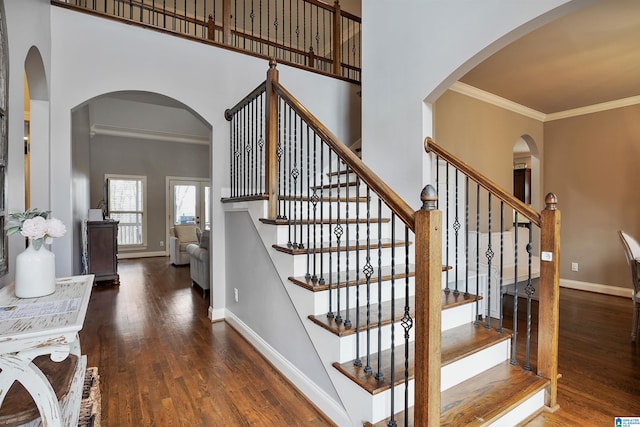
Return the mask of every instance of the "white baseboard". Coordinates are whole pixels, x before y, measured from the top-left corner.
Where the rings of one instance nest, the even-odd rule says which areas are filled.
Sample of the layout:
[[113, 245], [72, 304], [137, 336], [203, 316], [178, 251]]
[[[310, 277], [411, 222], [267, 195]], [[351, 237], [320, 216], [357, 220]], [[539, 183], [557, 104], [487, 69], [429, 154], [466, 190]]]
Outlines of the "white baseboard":
[[213, 307], [209, 306], [208, 311], [208, 316], [209, 320], [213, 323], [214, 322], [225, 320], [225, 311], [227, 311], [223, 308], [219, 309], [213, 309]]
[[560, 286], [567, 288], [598, 293], [615, 296], [630, 298], [632, 297], [632, 289], [587, 282], [564, 279], [560, 279]]
[[268, 343], [265, 341], [233, 313], [227, 310], [225, 316], [225, 321], [234, 328], [283, 375], [322, 412], [339, 426], [353, 425], [343, 406], [328, 395], [325, 391], [320, 388], [295, 366], [291, 363]]
[[161, 251], [157, 251], [155, 252], [121, 252], [117, 254], [117, 258], [120, 259], [140, 258], [155, 257], [161, 257], [168, 256], [167, 252]]

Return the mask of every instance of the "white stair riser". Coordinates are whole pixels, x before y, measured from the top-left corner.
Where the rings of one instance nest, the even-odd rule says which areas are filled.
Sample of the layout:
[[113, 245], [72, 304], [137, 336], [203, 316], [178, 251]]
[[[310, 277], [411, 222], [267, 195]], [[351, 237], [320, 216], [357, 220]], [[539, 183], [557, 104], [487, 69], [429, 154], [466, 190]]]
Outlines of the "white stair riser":
[[441, 322], [441, 326], [443, 331], [475, 321], [475, 304], [464, 304], [459, 306], [458, 306], [442, 311]]
[[545, 404], [545, 390], [540, 390], [535, 394], [512, 410], [491, 424], [492, 427], [509, 427], [520, 424], [520, 423], [541, 410]]
[[[318, 254], [309, 254], [309, 272], [313, 274], [315, 265], [315, 272], [326, 271], [330, 271], [334, 272], [347, 270], [356, 270], [356, 266], [361, 272], [367, 263], [367, 252], [365, 248], [358, 251], [340, 252], [339, 257], [337, 252]], [[377, 248], [372, 248], [369, 253], [369, 263], [374, 269], [379, 266], [389, 266], [392, 262], [392, 248], [381, 248], [381, 257], [379, 257]], [[294, 256], [294, 276], [304, 276], [307, 272], [307, 254], [299, 254]], [[405, 260], [404, 246], [395, 247], [395, 265], [404, 264]], [[413, 244], [409, 248], [410, 255], [409, 259], [413, 260]], [[356, 264], [356, 259], [360, 260]], [[373, 274], [377, 275], [377, 270]], [[328, 262], [331, 257], [331, 263]]]
[[[339, 357], [336, 361], [340, 363], [344, 363], [356, 359], [356, 337], [360, 338], [359, 351], [360, 357], [364, 365], [366, 363], [367, 347], [367, 334], [365, 330], [358, 333], [342, 337], [337, 337], [339, 342], [335, 344], [339, 351]], [[391, 345], [392, 324], [381, 327], [381, 348], [383, 351], [389, 349]], [[369, 339], [369, 350], [371, 354], [378, 352], [378, 328], [370, 330]], [[395, 331], [395, 344], [398, 345], [404, 344], [404, 329], [399, 321], [394, 323]], [[415, 328], [409, 329], [409, 342], [414, 341], [414, 336]], [[376, 367], [375, 362], [372, 358], [371, 365], [375, 372]], [[351, 319], [354, 325], [355, 325], [355, 319]], [[363, 323], [366, 320], [362, 319]]]
[[[342, 287], [339, 291], [335, 288], [336, 284], [334, 282], [332, 290], [321, 291], [314, 293], [314, 305], [316, 308], [313, 314], [320, 314], [328, 312], [329, 302], [329, 295], [331, 291], [331, 294], [332, 305], [337, 306], [338, 298], [338, 293], [341, 309], [347, 309], [347, 292], [346, 287]], [[369, 284], [369, 299], [371, 304], [377, 304], [379, 290], [381, 287], [381, 301], [384, 302], [391, 300], [391, 296], [392, 290], [391, 281], [383, 281], [380, 287], [377, 282]], [[350, 286], [348, 291], [349, 303], [348, 308], [353, 308], [357, 306], [366, 304], [367, 292], [367, 284], [362, 284], [357, 287], [358, 291], [355, 286]], [[405, 294], [405, 278], [396, 279], [395, 288], [395, 294], [396, 298], [402, 298]], [[415, 282], [413, 277], [408, 277], [409, 296], [415, 295]], [[359, 305], [356, 297], [359, 291]], [[352, 281], [355, 277], [349, 279]]]
[[505, 340], [491, 346], [462, 359], [442, 367], [441, 370], [441, 391], [444, 391], [500, 363], [504, 362], [509, 358], [510, 352], [510, 340]]
[[[309, 225], [305, 224], [292, 224], [291, 226], [285, 225], [277, 225], [277, 244], [285, 245], [290, 241], [297, 243], [303, 243], [306, 248], [314, 246], [319, 248], [321, 243], [326, 246], [330, 240], [333, 246], [337, 244], [337, 237], [335, 233], [337, 224], [313, 224]], [[340, 235], [341, 243], [348, 241], [363, 240], [367, 239], [366, 224], [346, 224], [344, 222], [340, 224], [342, 229], [342, 234]], [[378, 224], [371, 224], [369, 231], [369, 238], [373, 244], [376, 242], [381, 235], [384, 240], [389, 234], [389, 224], [383, 223], [379, 229]]]

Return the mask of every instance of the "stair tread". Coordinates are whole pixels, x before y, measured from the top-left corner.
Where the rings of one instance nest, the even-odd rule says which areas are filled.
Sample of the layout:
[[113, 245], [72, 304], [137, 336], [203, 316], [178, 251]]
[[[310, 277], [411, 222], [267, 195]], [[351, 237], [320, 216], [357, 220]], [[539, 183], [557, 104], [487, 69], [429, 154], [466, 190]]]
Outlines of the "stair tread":
[[[316, 278], [303, 276], [291, 277], [288, 278], [291, 282], [314, 292], [324, 291], [329, 289], [329, 282], [334, 290], [338, 282], [341, 288], [348, 286], [352, 286], [356, 285], [356, 270], [350, 270], [347, 275], [345, 271], [338, 273], [332, 273], [330, 277], [325, 274], [323, 284]], [[407, 275], [405, 265], [395, 265], [395, 279], [404, 279]], [[391, 280], [391, 266], [382, 266], [382, 281], [386, 281]], [[366, 276], [360, 271], [357, 284], [366, 284]], [[410, 263], [408, 277], [415, 277], [415, 266]], [[378, 276], [377, 271], [371, 276], [370, 283], [378, 283]], [[441, 271], [445, 271], [450, 267], [443, 266]], [[347, 276], [350, 279], [347, 281]]]
[[309, 187], [313, 190], [335, 189], [338, 188], [353, 187], [358, 186], [361, 184], [359, 182], [355, 181], [349, 181], [345, 182], [335, 183], [330, 183], [322, 185], [313, 186]]
[[[276, 225], [290, 225], [288, 224], [297, 225], [323, 225], [338, 224], [338, 218], [326, 219], [307, 219], [303, 220], [297, 219], [292, 220], [286, 219], [274, 219], [260, 218], [259, 221], [265, 224]], [[386, 223], [390, 223], [390, 218], [373, 218], [368, 220], [365, 218], [356, 219], [356, 218], [343, 219], [340, 219], [340, 224], [361, 224], [372, 223], [370, 224]]]
[[[366, 284], [367, 280], [364, 274], [360, 270], [356, 283], [356, 276], [358, 272], [355, 269], [348, 272], [331, 273], [329, 277], [326, 273], [323, 277], [325, 282], [321, 283], [318, 279], [314, 279], [311, 277], [307, 278], [306, 276], [290, 277], [288, 279], [295, 284], [315, 292], [322, 291], [329, 289], [329, 282], [334, 290], [337, 283], [342, 288], [346, 286], [353, 286], [357, 284]], [[403, 279], [407, 277], [406, 269], [406, 265], [395, 265], [395, 279]], [[390, 266], [382, 266], [382, 281], [390, 280], [392, 276]], [[415, 277], [415, 267], [412, 263], [409, 267], [408, 277]], [[371, 276], [370, 283], [377, 283], [378, 279], [377, 268], [375, 273]]]
[[[468, 380], [461, 383], [442, 393], [441, 400], [441, 414], [440, 425], [444, 426], [477, 425], [475, 426], [487, 425], [496, 420], [536, 393], [548, 386], [549, 381], [531, 372], [523, 370], [520, 366], [513, 366], [507, 361], [491, 368]], [[395, 418], [398, 427], [413, 427], [413, 407], [410, 407], [408, 416], [409, 422], [407, 426], [404, 422], [404, 412], [399, 412]], [[387, 426], [388, 419], [374, 424], [367, 423], [363, 425], [373, 427], [380, 427]]]
[[[348, 245], [342, 242], [339, 248], [333, 241], [330, 248], [328, 242], [323, 242], [322, 246], [319, 245], [314, 249], [309, 250], [305, 248], [290, 248], [285, 245], [277, 244], [271, 246], [278, 251], [294, 255], [304, 255], [309, 252], [314, 253], [343, 252], [347, 250], [354, 250], [358, 249], [362, 251], [367, 249], [367, 244], [365, 240], [362, 240], [357, 242], [353, 240], [348, 242]], [[390, 239], [377, 239], [369, 243], [369, 249], [387, 248], [391, 247], [392, 243]], [[395, 242], [395, 246], [404, 246], [406, 242], [397, 240]], [[407, 244], [411, 245], [412, 241]]]
[[[337, 323], [335, 318], [329, 317], [325, 314], [319, 315], [309, 315], [308, 318], [315, 323], [332, 333], [339, 336], [346, 336], [356, 333], [355, 321], [356, 317], [356, 308], [353, 308], [348, 311], [348, 318], [352, 321], [352, 326], [346, 327], [343, 322]], [[450, 292], [442, 291], [442, 309], [444, 310], [475, 301], [475, 295], [471, 295], [466, 300], [462, 293], [456, 297]], [[382, 320], [381, 325], [386, 325], [391, 323], [391, 301], [382, 302]], [[404, 315], [405, 298], [397, 298], [395, 302], [395, 321], [400, 321]], [[375, 314], [372, 319], [370, 327], [374, 328], [378, 327], [378, 303], [370, 304], [370, 312]], [[409, 299], [410, 315], [414, 316], [415, 299], [412, 295]], [[366, 307], [358, 307], [360, 319], [366, 319]], [[360, 331], [366, 329], [366, 324], [363, 324], [358, 326]], [[347, 314], [343, 311], [343, 320], [347, 319]], [[353, 296], [355, 299], [355, 292]]]
[[[441, 351], [441, 365], [445, 366], [481, 350], [508, 339], [510, 335], [510, 331], [499, 332], [494, 329], [488, 329], [482, 324], [476, 326], [472, 322], [442, 332]], [[375, 378], [376, 372], [368, 374], [364, 372], [364, 368], [356, 366], [350, 361], [340, 364], [335, 362], [333, 366], [368, 392], [372, 394], [377, 394], [390, 388], [391, 380], [391, 349], [382, 351], [383, 381]], [[393, 374], [396, 386], [402, 384], [405, 375], [404, 358], [406, 345], [396, 345]], [[414, 379], [414, 343], [410, 341], [408, 352], [409, 356], [408, 365], [408, 379]], [[371, 360], [377, 360], [377, 353], [371, 355]]]
[[[365, 196], [361, 196], [356, 198], [355, 196], [345, 197], [331, 196], [333, 197], [324, 196], [322, 197], [318, 197], [318, 202], [338, 202], [336, 201], [345, 202], [357, 202], [364, 203], [371, 199]], [[278, 196], [278, 200], [304, 201], [304, 202], [308, 201], [312, 198], [307, 195], [282, 195]]]

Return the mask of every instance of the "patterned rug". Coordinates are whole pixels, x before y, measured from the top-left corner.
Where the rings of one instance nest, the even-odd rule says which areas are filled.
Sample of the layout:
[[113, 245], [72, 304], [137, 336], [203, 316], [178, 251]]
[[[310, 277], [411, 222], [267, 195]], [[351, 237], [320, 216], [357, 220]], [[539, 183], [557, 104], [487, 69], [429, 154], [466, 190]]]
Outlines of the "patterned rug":
[[86, 370], [79, 416], [78, 427], [100, 427], [101, 400], [99, 382], [98, 367], [90, 367]]

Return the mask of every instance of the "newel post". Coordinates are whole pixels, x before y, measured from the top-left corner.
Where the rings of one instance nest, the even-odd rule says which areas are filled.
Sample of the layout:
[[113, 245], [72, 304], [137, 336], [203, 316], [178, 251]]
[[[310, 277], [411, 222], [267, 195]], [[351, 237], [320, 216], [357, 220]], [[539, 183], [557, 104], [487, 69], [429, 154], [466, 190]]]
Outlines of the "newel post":
[[442, 291], [441, 281], [442, 277], [442, 216], [440, 211], [436, 209], [437, 194], [433, 186], [427, 185], [421, 193], [422, 207], [415, 215], [415, 237], [416, 241], [415, 270], [415, 285], [416, 289], [415, 304], [415, 388], [414, 426], [440, 426], [441, 319]]
[[539, 375], [550, 380], [550, 385], [545, 404], [553, 410], [557, 405], [558, 357], [559, 309], [560, 234], [561, 215], [557, 207], [557, 198], [553, 193], [549, 193], [544, 200], [546, 206], [541, 215], [541, 245], [539, 317], [537, 367]]
[[214, 40], [214, 29], [215, 25], [212, 14], [209, 14], [207, 22], [207, 39], [210, 40]]
[[338, 0], [336, 0], [334, 4], [333, 25], [333, 72], [336, 76], [341, 74], [341, 58], [342, 46], [341, 15], [341, 8]]
[[266, 85], [265, 132], [266, 145], [265, 160], [265, 186], [268, 198], [268, 218], [275, 219], [277, 215], [277, 195], [278, 185], [277, 179], [278, 161], [277, 157], [278, 135], [278, 97], [274, 89], [274, 83], [277, 83], [279, 78], [279, 72], [276, 67], [276, 62], [274, 58], [269, 61], [269, 69], [267, 73]]

